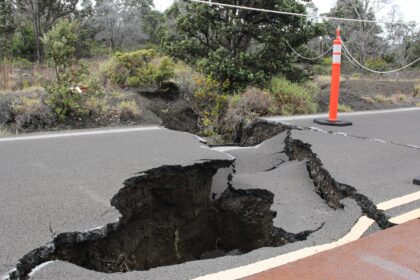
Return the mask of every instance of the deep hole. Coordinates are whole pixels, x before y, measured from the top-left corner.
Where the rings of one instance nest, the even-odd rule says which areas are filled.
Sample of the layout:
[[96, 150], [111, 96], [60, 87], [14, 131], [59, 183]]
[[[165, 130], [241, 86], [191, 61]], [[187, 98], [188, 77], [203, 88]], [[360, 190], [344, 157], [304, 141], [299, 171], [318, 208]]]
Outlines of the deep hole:
[[125, 186], [112, 200], [113, 205], [124, 215], [116, 230], [104, 237], [94, 240], [94, 236], [82, 242], [69, 242], [74, 237], [62, 236], [57, 237], [55, 258], [73, 263], [88, 269], [109, 273], [136, 270], [147, 270], [151, 268], [195, 260], [242, 254], [265, 246], [279, 246], [295, 239], [294, 235], [273, 227], [273, 218], [275, 214], [270, 208], [273, 201], [273, 194], [264, 190], [235, 190], [230, 187], [215, 201], [211, 201], [210, 197], [212, 178], [221, 165], [227, 166], [226, 162], [217, 164], [212, 163], [187, 167], [165, 167], [150, 171], [146, 174], [126, 181]]

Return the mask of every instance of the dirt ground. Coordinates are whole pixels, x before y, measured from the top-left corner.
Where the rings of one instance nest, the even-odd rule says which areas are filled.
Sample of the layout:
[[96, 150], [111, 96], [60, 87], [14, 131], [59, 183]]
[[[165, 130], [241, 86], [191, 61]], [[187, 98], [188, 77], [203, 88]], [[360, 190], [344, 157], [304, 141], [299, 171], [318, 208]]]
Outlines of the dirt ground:
[[[404, 78], [408, 77], [411, 79], [404, 79], [396, 77], [367, 76], [361, 78], [359, 77], [343, 76], [340, 87], [340, 104], [354, 111], [397, 108], [402, 107], [412, 107], [420, 105], [420, 73], [411, 73]], [[316, 80], [321, 88], [321, 93], [317, 98], [322, 112], [328, 111], [330, 91], [329, 77], [317, 77]]]

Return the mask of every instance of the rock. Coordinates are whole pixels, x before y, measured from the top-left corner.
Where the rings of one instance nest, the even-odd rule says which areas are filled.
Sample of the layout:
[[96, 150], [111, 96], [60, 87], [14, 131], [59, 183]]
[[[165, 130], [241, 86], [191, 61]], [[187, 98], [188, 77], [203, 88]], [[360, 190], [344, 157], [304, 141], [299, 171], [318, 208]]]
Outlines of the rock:
[[174, 130], [187, 132], [194, 133], [198, 132], [198, 120], [199, 116], [189, 105], [186, 101], [181, 100], [170, 106], [168, 112], [161, 116], [163, 120], [163, 125], [167, 128]]

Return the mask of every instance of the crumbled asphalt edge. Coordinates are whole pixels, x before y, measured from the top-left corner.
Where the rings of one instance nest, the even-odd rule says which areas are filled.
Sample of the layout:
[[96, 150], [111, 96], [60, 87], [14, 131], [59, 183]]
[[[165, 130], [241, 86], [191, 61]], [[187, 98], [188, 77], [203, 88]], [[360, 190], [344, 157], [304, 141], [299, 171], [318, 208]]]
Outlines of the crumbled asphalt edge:
[[382, 229], [386, 229], [395, 225], [389, 221], [389, 219], [382, 210], [378, 210], [376, 206], [369, 198], [364, 195], [359, 193], [356, 188], [349, 185], [338, 182], [332, 177], [328, 170], [325, 169], [322, 162], [316, 153], [312, 151], [310, 144], [292, 138], [291, 133], [292, 129], [289, 129], [285, 142], [285, 150], [286, 154], [291, 160], [306, 161], [308, 171], [310, 176], [313, 181], [315, 188], [315, 192], [319, 194], [321, 198], [325, 200], [329, 206], [335, 209], [343, 208], [344, 207], [340, 200], [347, 198], [351, 198], [355, 200], [361, 208], [364, 214], [375, 221]]
[[[122, 218], [118, 222], [109, 224], [97, 229], [81, 232], [73, 232], [61, 233], [51, 242], [30, 252], [20, 259], [16, 267], [5, 279], [29, 279], [29, 273], [36, 267], [49, 261], [60, 260], [71, 262], [89, 269], [105, 272], [123, 272], [148, 269], [159, 266], [147, 265], [141, 269], [131, 268], [128, 260], [123, 257], [117, 268], [113, 267], [111, 271], [98, 270], [93, 267], [87, 267], [79, 263], [92, 255], [82, 251], [91, 246], [105, 247], [111, 242], [106, 238], [120, 234], [121, 228], [128, 227], [130, 223], [136, 223], [130, 218], [137, 219], [138, 205], [148, 204], [138, 198], [144, 191], [139, 186], [148, 181], [163, 178], [166, 174], [176, 172], [187, 174], [195, 169], [207, 169], [206, 174], [210, 176], [210, 187], [213, 176], [218, 169], [233, 166], [233, 171], [228, 178], [228, 189], [215, 201], [210, 200], [209, 215], [215, 214], [225, 217], [215, 225], [218, 235], [214, 245], [216, 252], [218, 245], [231, 249], [216, 257], [231, 254], [234, 250], [238, 254], [245, 253], [263, 247], [276, 247], [295, 242], [306, 240], [308, 236], [323, 227], [294, 234], [273, 226], [273, 219], [277, 214], [270, 209], [273, 202], [274, 194], [264, 189], [237, 190], [232, 187], [232, 179], [235, 173], [234, 160], [206, 160], [189, 166], [164, 166], [140, 173], [124, 182], [124, 187], [112, 198], [111, 203], [122, 214]], [[161, 265], [175, 264], [198, 259], [190, 256], [183, 259], [181, 255], [186, 252], [178, 252], [182, 250], [175, 249], [177, 257], [176, 261]], [[210, 188], [205, 196], [210, 197]]]

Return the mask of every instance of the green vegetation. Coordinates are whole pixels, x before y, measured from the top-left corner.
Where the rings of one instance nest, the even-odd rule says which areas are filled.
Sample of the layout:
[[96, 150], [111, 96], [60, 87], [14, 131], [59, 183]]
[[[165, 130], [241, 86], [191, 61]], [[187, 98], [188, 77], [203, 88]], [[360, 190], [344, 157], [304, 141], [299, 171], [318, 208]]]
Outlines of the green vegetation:
[[[204, 4], [192, 3], [185, 5], [181, 3], [174, 5], [167, 13], [169, 20], [175, 22], [175, 32], [168, 30], [163, 38], [163, 49], [172, 56], [183, 60], [194, 66], [220, 84], [229, 81], [229, 90], [240, 90], [252, 85], [265, 86], [272, 76], [282, 74], [293, 80], [301, 80], [305, 77], [304, 73], [292, 65], [293, 57], [286, 41], [297, 48], [323, 33], [322, 26], [305, 19], [294, 18], [293, 20], [288, 16], [265, 13], [258, 13], [251, 11], [238, 11], [234, 9], [223, 9]], [[297, 0], [280, 0], [270, 1], [253, 0], [245, 2], [247, 6], [275, 10], [285, 10], [289, 12], [306, 13], [306, 6]], [[238, 4], [234, 1], [224, 1], [229, 4]]]
[[107, 79], [109, 79], [111, 83], [123, 87], [134, 87], [156, 85], [160, 86], [164, 82], [170, 80], [174, 75], [174, 63], [168, 56], [159, 56], [157, 52], [151, 48], [147, 50], [139, 50], [134, 52], [124, 53], [117, 53], [111, 60], [105, 64], [102, 70], [103, 76]]
[[122, 120], [128, 120], [134, 118], [138, 118], [141, 114], [142, 110], [141, 109], [136, 102], [131, 100], [132, 101], [123, 101], [119, 104], [118, 109], [118, 115], [121, 121]]
[[305, 87], [291, 82], [282, 77], [275, 77], [272, 81], [269, 89], [271, 93], [274, 97], [277, 107], [278, 105], [277, 111], [283, 115], [304, 114], [309, 114], [317, 112], [317, 104], [314, 98], [314, 93]]

